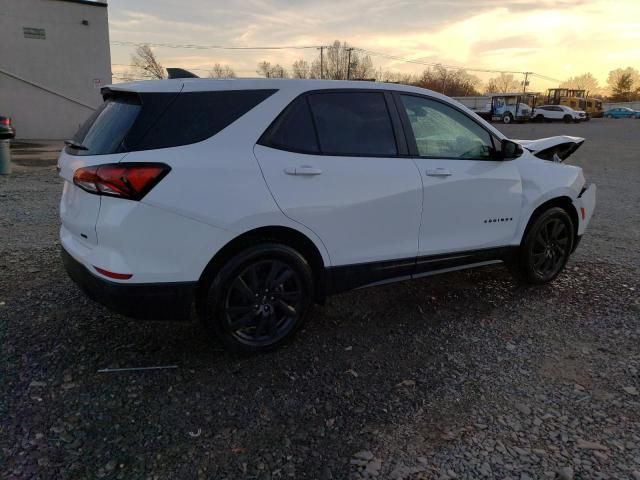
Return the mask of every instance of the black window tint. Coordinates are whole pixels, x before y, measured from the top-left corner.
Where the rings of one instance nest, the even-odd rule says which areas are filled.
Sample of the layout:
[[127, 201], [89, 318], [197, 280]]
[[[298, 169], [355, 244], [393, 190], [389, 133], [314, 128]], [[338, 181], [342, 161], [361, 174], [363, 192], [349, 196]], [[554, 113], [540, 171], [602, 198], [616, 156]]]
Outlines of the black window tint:
[[74, 137], [74, 143], [82, 145], [85, 149], [77, 149], [67, 146], [67, 152], [78, 155], [99, 155], [115, 153], [120, 151], [120, 145], [138, 116], [141, 108], [138, 101], [135, 97], [109, 98], [90, 116], [80, 128]]
[[316, 135], [306, 97], [299, 97], [283, 112], [265, 134], [259, 143], [268, 146], [293, 151], [311, 153], [319, 153]]
[[275, 92], [275, 90], [239, 90], [231, 91], [187, 92], [180, 94], [172, 101], [158, 120], [134, 148], [138, 150], [145, 150], [171, 147], [199, 142], [213, 136], [235, 121]]
[[384, 97], [382, 93], [368, 92], [333, 92], [313, 94], [308, 97], [318, 134], [320, 149], [323, 154], [368, 156], [369, 155], [397, 155], [397, 149], [391, 121]]

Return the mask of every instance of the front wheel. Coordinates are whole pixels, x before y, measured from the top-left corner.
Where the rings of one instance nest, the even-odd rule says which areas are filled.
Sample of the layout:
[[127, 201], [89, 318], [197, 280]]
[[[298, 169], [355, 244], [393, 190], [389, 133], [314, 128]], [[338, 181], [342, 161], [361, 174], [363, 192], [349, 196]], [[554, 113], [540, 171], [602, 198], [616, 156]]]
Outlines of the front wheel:
[[564, 118], [563, 117], [565, 123], [571, 123], [573, 119], [572, 118], [570, 115], [565, 115]]
[[534, 284], [545, 284], [556, 278], [564, 268], [568, 260], [573, 247], [573, 223], [567, 212], [563, 208], [553, 207], [539, 215], [529, 227], [521, 245], [519, 255], [512, 267], [513, 272], [517, 278], [527, 283]]
[[513, 117], [511, 113], [507, 113], [503, 115], [502, 120], [504, 124], [509, 124], [513, 122]]
[[225, 345], [229, 349], [238, 353], [247, 354], [259, 353], [275, 349], [288, 341], [303, 324], [313, 299], [313, 278], [309, 264], [296, 250], [282, 244], [262, 244], [250, 248], [229, 260], [220, 271], [208, 289], [204, 313], [205, 321]]

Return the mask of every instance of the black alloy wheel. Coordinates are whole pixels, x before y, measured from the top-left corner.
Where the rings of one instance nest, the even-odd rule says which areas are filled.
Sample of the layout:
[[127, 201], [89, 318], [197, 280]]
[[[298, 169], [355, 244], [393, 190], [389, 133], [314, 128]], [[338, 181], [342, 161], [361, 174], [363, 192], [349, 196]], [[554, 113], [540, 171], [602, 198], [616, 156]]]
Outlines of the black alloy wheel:
[[568, 229], [566, 224], [558, 218], [552, 217], [542, 224], [538, 231], [533, 243], [531, 256], [532, 262], [532, 267], [536, 274], [543, 278], [550, 278], [555, 276], [560, 270], [566, 261], [570, 253], [569, 248], [571, 243], [570, 238], [571, 233]]
[[229, 349], [239, 353], [249, 354], [272, 350], [287, 342], [303, 324], [312, 301], [314, 292], [312, 271], [306, 260], [295, 250], [285, 245], [270, 243], [266, 243], [251, 247], [228, 260], [209, 287], [204, 312], [205, 321]]
[[512, 271], [518, 279], [531, 284], [542, 284], [550, 282], [558, 276], [565, 266], [573, 250], [574, 238], [574, 227], [570, 216], [564, 209], [557, 207], [552, 207], [536, 217], [528, 227], [520, 249], [520, 253], [517, 259], [510, 266]]
[[229, 332], [241, 343], [254, 346], [263, 346], [282, 340], [299, 319], [303, 304], [303, 290], [300, 277], [291, 267], [277, 259], [269, 259], [252, 263], [236, 276], [227, 292], [224, 304], [225, 322]]

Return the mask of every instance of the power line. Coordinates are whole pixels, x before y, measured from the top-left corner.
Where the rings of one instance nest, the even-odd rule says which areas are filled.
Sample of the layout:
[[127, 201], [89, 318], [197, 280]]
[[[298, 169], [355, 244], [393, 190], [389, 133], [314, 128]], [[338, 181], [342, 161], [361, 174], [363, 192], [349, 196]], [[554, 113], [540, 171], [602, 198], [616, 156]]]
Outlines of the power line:
[[154, 43], [140, 43], [125, 41], [119, 41], [115, 40], [110, 42], [112, 45], [129, 46], [140, 46], [147, 45], [153, 47], [184, 49], [209, 49], [232, 50], [280, 50], [295, 49], [299, 50], [308, 49], [315, 49], [320, 47], [319, 45], [307, 46], [306, 45], [300, 46], [234, 46], [212, 45], [184, 44]]
[[436, 62], [428, 62], [417, 59], [411, 59], [382, 53], [364, 49], [356, 48], [356, 50], [370, 55], [382, 57], [398, 61], [420, 65], [429, 66], [441, 66], [449, 69], [453, 69], [477, 72], [488, 73], [523, 74], [528, 73], [523, 71], [514, 71], [490, 69], [470, 68]]
[[550, 77], [536, 73], [533, 73], [533, 75], [542, 79], [545, 80], [553, 82], [561, 83], [565, 81], [563, 80], [561, 80]]
[[[112, 45], [129, 46], [140, 46], [147, 45], [153, 47], [183, 49], [197, 49], [204, 50], [211, 49], [239, 51], [264, 50], [306, 50], [315, 49], [321, 51], [321, 64], [323, 49], [330, 48], [324, 45], [301, 45], [267, 46], [236, 46], [214, 45], [186, 44], [156, 43], [142, 43], [114, 40], [110, 42]], [[472, 72], [526, 75], [528, 74], [547, 81], [562, 83], [564, 81], [551, 77], [533, 72], [506, 70], [469, 67], [465, 67], [437, 62], [431, 62], [420, 59], [423, 57], [415, 59], [398, 56], [356, 47], [349, 47], [350, 51], [356, 50], [365, 54], [384, 58], [400, 62], [408, 63], [423, 66], [433, 67], [440, 66], [448, 69]], [[205, 69], [194, 68], [190, 70], [203, 71], [209, 71]], [[133, 66], [135, 65], [117, 64], [112, 65]], [[242, 72], [249, 72], [249, 69]]]
[[[211, 72], [212, 68], [207, 68], [187, 67], [182, 67], [180, 68], [185, 68], [190, 71], [194, 71]], [[112, 67], [114, 66], [121, 67], [137, 67], [137, 65], [133, 64], [132, 64], [111, 63]], [[247, 73], [251, 72], [255, 73], [255, 70], [240, 70], [230, 67], [236, 72], [240, 72]]]

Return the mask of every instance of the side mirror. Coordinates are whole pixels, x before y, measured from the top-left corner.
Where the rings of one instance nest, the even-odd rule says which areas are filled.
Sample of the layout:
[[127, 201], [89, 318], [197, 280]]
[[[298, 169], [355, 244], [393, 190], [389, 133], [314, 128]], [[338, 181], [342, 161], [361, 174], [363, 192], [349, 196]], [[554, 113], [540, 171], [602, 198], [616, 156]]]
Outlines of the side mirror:
[[516, 158], [522, 155], [524, 151], [521, 145], [517, 143], [507, 139], [503, 139], [501, 142], [501, 157], [506, 160]]

